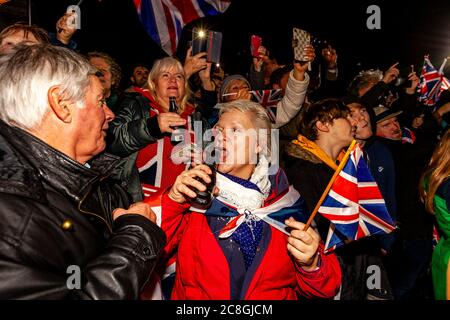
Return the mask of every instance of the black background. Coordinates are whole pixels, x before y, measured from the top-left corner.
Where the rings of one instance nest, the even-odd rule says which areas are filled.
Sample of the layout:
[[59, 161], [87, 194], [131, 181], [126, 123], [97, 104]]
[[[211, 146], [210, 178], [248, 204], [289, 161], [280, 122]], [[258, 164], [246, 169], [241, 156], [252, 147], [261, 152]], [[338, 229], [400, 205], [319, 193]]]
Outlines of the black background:
[[[222, 62], [227, 72], [232, 73], [238, 72], [245, 73], [250, 63], [249, 44], [250, 35], [254, 33], [263, 37], [263, 42], [277, 59], [283, 64], [291, 59], [290, 37], [294, 26], [310, 31], [313, 35], [331, 43], [337, 48], [341, 73], [347, 77], [351, 77], [360, 69], [376, 67], [384, 70], [394, 63], [399, 62], [404, 66], [414, 64], [418, 72], [421, 68], [423, 55], [429, 52], [435, 67], [439, 67], [444, 57], [450, 55], [450, 1], [440, 0], [429, 0], [420, 4], [404, 0], [379, 1], [297, 0], [278, 0], [266, 1], [234, 0], [224, 15], [198, 20], [189, 24], [184, 28], [177, 54], [179, 58], [184, 59], [187, 42], [190, 38], [192, 27], [199, 24], [203, 26], [223, 33]], [[153, 42], [142, 27], [139, 20], [132, 0], [84, 0], [81, 5], [82, 29], [77, 32], [74, 38], [79, 43], [79, 50], [83, 53], [94, 50], [109, 52], [122, 66], [125, 73], [129, 72], [130, 67], [137, 62], [151, 65], [154, 59], [162, 57], [166, 54]], [[67, 6], [78, 2], [73, 0], [31, 0], [32, 22], [52, 31], [57, 19], [64, 13]], [[23, 9], [14, 11], [18, 14], [4, 13], [11, 6], [27, 6], [27, 0], [13, 0], [0, 7], [0, 14], [3, 24], [26, 18]], [[366, 12], [368, 5], [377, 4], [381, 9], [381, 30], [369, 30], [365, 25], [369, 16]], [[450, 70], [448, 65], [446, 71]]]

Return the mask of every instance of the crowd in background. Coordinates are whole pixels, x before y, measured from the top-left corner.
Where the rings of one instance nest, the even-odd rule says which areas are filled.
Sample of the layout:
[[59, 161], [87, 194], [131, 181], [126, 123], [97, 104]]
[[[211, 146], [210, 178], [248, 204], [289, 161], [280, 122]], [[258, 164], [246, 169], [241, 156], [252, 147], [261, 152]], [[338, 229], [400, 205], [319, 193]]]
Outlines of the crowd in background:
[[[450, 173], [448, 160], [450, 91], [444, 91], [434, 106], [424, 106], [418, 100], [419, 77], [413, 65], [405, 73], [396, 63], [386, 70], [362, 70], [349, 84], [342, 81], [337, 51], [330, 45], [309, 45], [304, 48], [305, 60], [282, 66], [263, 46], [243, 74], [229, 74], [218, 65], [207, 61], [205, 53], [193, 55], [190, 47], [184, 61], [169, 57], [136, 65], [130, 74], [123, 74], [120, 65], [106, 52], [89, 52], [82, 56], [75, 51], [81, 46], [71, 39], [76, 30], [67, 27], [67, 14], [58, 20], [55, 33], [23, 24], [11, 25], [0, 32], [0, 133], [1, 137], [0, 236], [0, 298], [62, 298], [221, 299], [297, 299], [301, 297], [354, 300], [450, 299], [450, 281], [448, 241], [450, 192], [447, 179]], [[309, 229], [303, 231], [304, 223], [292, 218], [285, 221], [291, 231], [288, 235], [242, 211], [269, 210], [277, 203], [288, 209], [287, 197], [302, 197], [302, 211], [311, 214], [338, 166], [342, 155], [354, 139], [358, 142], [366, 162], [397, 228], [392, 233], [367, 237], [347, 244], [328, 254], [322, 249], [331, 223], [318, 213]], [[192, 155], [207, 145], [187, 143], [196, 139], [198, 122], [201, 136], [210, 128], [218, 132], [214, 144], [224, 154], [214, 172], [206, 164], [193, 165]], [[204, 191], [215, 174], [217, 189], [212, 206], [200, 212], [191, 209], [189, 199], [198, 196], [193, 190]], [[282, 90], [271, 117], [252, 95], [259, 90]], [[82, 287], [74, 291], [66, 288], [66, 265], [80, 265], [83, 273]], [[238, 133], [249, 129], [278, 130], [278, 140], [270, 136], [254, 144]], [[376, 287], [367, 286], [373, 265], [378, 267], [380, 279]], [[79, 109], [89, 108], [95, 103], [102, 113], [83, 114]], [[243, 150], [243, 163], [226, 162]], [[279, 159], [280, 168], [275, 172], [268, 171], [274, 159]], [[96, 134], [95, 147], [87, 148], [86, 143]], [[25, 281], [9, 281], [11, 273]], [[175, 137], [181, 127], [181, 144]]]

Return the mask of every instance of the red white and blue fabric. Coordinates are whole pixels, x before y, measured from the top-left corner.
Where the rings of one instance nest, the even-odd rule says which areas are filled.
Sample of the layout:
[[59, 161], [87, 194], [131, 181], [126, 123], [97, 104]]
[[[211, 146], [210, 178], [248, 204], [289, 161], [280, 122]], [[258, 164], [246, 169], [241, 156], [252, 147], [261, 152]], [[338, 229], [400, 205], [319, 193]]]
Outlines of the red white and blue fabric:
[[185, 25], [198, 18], [215, 15], [222, 13], [227, 9], [230, 4], [231, 0], [133, 0], [141, 22], [147, 32], [154, 41], [166, 52], [172, 56], [176, 50], [177, 46], [182, 30]]
[[[136, 163], [139, 173], [140, 182], [143, 189], [144, 197], [154, 196], [158, 195], [172, 185], [178, 175], [189, 167], [190, 163], [188, 162], [177, 161], [176, 159], [180, 159], [185, 155], [189, 154], [192, 147], [190, 142], [195, 140], [188, 140], [185, 136], [185, 141], [175, 146], [171, 145], [170, 137], [164, 137], [156, 142], [148, 145], [139, 151]], [[186, 134], [192, 136], [194, 131], [186, 130]]]
[[254, 98], [259, 104], [265, 108], [268, 115], [272, 123], [276, 123], [276, 118], [277, 106], [278, 102], [282, 99], [282, 89], [276, 89], [274, 90], [257, 90], [251, 91]]
[[335, 180], [327, 196], [319, 209], [320, 213], [331, 222], [325, 246], [325, 252], [331, 252], [336, 248], [344, 244], [345, 240], [357, 240], [370, 235], [381, 233], [389, 233], [395, 229], [394, 223], [388, 212], [386, 205], [377, 184], [371, 174], [364, 160], [362, 151], [358, 145], [352, 152], [347, 162]]
[[[190, 117], [194, 110], [193, 106], [187, 105], [185, 110], [180, 116], [187, 120], [187, 123], [183, 142], [176, 145], [172, 145], [170, 136], [166, 136], [146, 146], [139, 151], [136, 160], [136, 165], [138, 169], [141, 184], [145, 198], [152, 196], [160, 196], [162, 192], [173, 184], [179, 174], [188, 168], [190, 164], [186, 159], [191, 157], [192, 144], [194, 141], [194, 131], [191, 124]], [[135, 90], [150, 100], [149, 108], [151, 117], [158, 115], [162, 110], [161, 108], [147, 92], [136, 88]]]
[[418, 100], [425, 105], [430, 106], [434, 106], [439, 99], [442, 92], [450, 88], [450, 81], [443, 75], [443, 70], [447, 61], [447, 58], [445, 58], [443, 63], [440, 68], [438, 72], [432, 64], [427, 54], [424, 58], [424, 63], [420, 77], [420, 80], [418, 88], [418, 94], [419, 92]]
[[405, 127], [403, 127], [402, 130], [402, 143], [407, 143], [414, 144], [414, 143], [416, 139], [415, 134], [409, 129]]
[[251, 216], [260, 220], [262, 220], [287, 235], [290, 234], [287, 227], [283, 222], [290, 217], [304, 223], [308, 219], [308, 214], [304, 199], [300, 195], [291, 185], [288, 189], [280, 193], [278, 197], [273, 200], [270, 204], [254, 210], [253, 211], [243, 210], [238, 210], [230, 204], [220, 201], [216, 198], [214, 199], [210, 208], [204, 213], [207, 215], [218, 216], [233, 217], [221, 231], [218, 238], [229, 238], [237, 228]]

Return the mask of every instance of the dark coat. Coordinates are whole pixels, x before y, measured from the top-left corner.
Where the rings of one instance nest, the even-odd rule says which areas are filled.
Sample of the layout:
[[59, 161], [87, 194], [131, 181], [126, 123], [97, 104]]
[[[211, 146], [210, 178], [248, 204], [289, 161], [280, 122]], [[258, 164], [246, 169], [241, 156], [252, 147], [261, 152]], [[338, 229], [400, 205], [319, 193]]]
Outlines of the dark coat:
[[138, 155], [138, 151], [148, 144], [157, 142], [157, 140], [163, 137], [157, 121], [157, 117], [150, 117], [150, 100], [139, 93], [133, 92], [122, 94], [119, 110], [114, 120], [110, 123], [107, 143], [108, 152], [121, 157], [122, 159], [116, 167], [113, 174], [114, 178], [122, 182], [124, 186], [131, 195], [134, 201], [143, 201], [143, 195], [139, 177], [139, 173], [135, 163]]
[[[373, 136], [367, 140], [363, 147], [364, 157], [372, 175], [377, 183], [381, 193], [384, 199], [389, 213], [394, 222], [396, 221], [397, 209], [395, 182], [395, 165], [391, 153], [384, 144], [380, 141], [378, 137]], [[379, 239], [381, 247], [387, 252], [390, 251], [394, 241], [395, 232], [376, 236], [375, 237]]]
[[[339, 260], [342, 271], [342, 283], [340, 297], [341, 300], [365, 300], [369, 295], [376, 296], [381, 299], [392, 299], [391, 290], [384, 267], [379, 256], [379, 251], [378, 242], [369, 237], [352, 242], [336, 249], [335, 252]], [[305, 201], [310, 212], [312, 212], [333, 175], [334, 171], [317, 157], [302, 148], [291, 143], [286, 147], [285, 166], [285, 170], [290, 182], [301, 195]], [[377, 265], [381, 271], [381, 289], [374, 291], [367, 288], [368, 267], [372, 265]], [[319, 214], [314, 217], [314, 222], [322, 239], [326, 239], [330, 223], [326, 218]]]
[[420, 130], [416, 132], [416, 138], [414, 144], [404, 143], [400, 140], [393, 140], [382, 138], [378, 138], [390, 151], [394, 160], [396, 181], [397, 217], [399, 229], [398, 234], [404, 239], [423, 239], [431, 240], [434, 220], [433, 216], [428, 213], [420, 199], [419, 192], [419, 184], [420, 178], [430, 159], [437, 142], [437, 138], [440, 128], [435, 118], [431, 115], [427, 115]]
[[[89, 162], [89, 166], [84, 166], [61, 153], [35, 137], [19, 129], [11, 127], [0, 121], [0, 230], [0, 299], [136, 299], [155, 266], [165, 242], [165, 236], [161, 229], [147, 219], [139, 215], [124, 215], [113, 221], [112, 210], [119, 207], [127, 208], [130, 204], [129, 197], [125, 190], [108, 177], [118, 159], [104, 153]], [[81, 280], [79, 288], [68, 278], [74, 274], [71, 266], [80, 267]], [[69, 289], [68, 283], [75, 285], [75, 289]]]
[[364, 157], [371, 173], [378, 185], [381, 193], [385, 201], [389, 214], [395, 221], [396, 217], [396, 212], [395, 181], [395, 165], [391, 153], [384, 144], [380, 141], [378, 137], [372, 137], [363, 145]]

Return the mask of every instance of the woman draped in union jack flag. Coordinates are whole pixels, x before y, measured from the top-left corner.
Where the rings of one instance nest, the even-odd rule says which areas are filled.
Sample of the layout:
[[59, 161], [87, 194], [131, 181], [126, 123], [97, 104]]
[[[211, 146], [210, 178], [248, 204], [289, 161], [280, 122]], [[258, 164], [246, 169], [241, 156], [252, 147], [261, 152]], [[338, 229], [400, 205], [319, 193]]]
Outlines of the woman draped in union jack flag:
[[440, 239], [434, 250], [432, 260], [432, 275], [435, 298], [439, 300], [450, 300], [450, 267], [449, 263], [450, 259], [450, 181], [450, 131], [447, 131], [442, 138], [431, 159], [430, 163], [421, 180], [421, 195], [427, 210], [435, 215], [436, 217]]
[[[271, 145], [270, 133], [271, 123], [265, 111], [259, 104], [249, 101], [240, 100], [222, 104], [217, 129], [218, 133], [214, 143], [220, 154], [216, 172], [216, 197], [209, 208], [200, 212], [189, 205], [189, 199], [196, 197], [194, 190], [205, 191], [205, 185], [211, 182], [211, 169], [203, 164], [181, 173], [169, 191], [162, 195], [162, 228], [166, 233], [168, 241], [166, 251], [168, 255], [176, 254], [176, 274], [171, 299], [211, 299], [215, 300], [258, 299], [297, 299], [301, 296], [312, 298], [329, 298], [335, 295], [340, 284], [341, 274], [339, 264], [334, 254], [325, 255], [318, 233], [312, 228], [302, 232], [304, 224], [297, 220], [302, 220], [303, 201], [297, 191], [288, 185], [286, 176], [280, 168], [272, 170], [270, 165]], [[258, 136], [248, 133], [260, 129]]]

